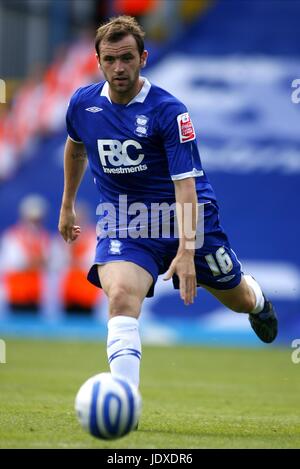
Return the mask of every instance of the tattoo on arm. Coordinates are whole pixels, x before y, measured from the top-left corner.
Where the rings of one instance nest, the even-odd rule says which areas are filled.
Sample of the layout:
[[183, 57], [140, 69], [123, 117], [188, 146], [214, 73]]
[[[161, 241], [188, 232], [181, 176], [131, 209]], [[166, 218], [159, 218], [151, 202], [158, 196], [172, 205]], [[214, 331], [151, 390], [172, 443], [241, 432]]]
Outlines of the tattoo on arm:
[[87, 159], [87, 152], [85, 151], [78, 151], [76, 152], [72, 152], [71, 155], [73, 161], [83, 161]]

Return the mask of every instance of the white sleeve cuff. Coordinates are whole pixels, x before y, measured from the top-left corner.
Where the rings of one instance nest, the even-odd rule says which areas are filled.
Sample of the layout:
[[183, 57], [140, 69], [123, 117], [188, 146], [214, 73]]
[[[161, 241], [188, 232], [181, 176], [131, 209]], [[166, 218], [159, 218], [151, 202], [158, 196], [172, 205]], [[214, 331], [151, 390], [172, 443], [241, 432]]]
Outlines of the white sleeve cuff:
[[192, 171], [175, 175], [172, 175], [171, 178], [173, 181], [180, 180], [191, 177], [196, 177], [203, 176], [204, 174], [203, 170], [198, 170], [194, 168]]

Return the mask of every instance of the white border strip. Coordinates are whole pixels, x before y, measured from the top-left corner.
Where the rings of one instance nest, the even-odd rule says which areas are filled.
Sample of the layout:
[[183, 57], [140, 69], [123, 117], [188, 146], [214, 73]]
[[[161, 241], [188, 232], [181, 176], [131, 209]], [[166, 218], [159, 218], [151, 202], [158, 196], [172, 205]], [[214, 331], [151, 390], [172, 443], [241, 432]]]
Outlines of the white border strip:
[[193, 170], [189, 172], [183, 173], [176, 175], [172, 175], [171, 178], [174, 181], [183, 179], [191, 177], [197, 177], [205, 175], [203, 170], [198, 170], [194, 168]]

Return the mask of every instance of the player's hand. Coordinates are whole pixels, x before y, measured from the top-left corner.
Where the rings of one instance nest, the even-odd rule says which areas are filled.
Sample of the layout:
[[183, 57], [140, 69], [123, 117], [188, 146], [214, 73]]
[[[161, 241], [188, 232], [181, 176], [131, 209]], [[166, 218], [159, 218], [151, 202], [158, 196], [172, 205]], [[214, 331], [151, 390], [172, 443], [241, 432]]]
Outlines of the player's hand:
[[60, 233], [65, 241], [69, 243], [73, 242], [77, 239], [81, 232], [81, 226], [75, 225], [76, 215], [74, 209], [67, 209], [62, 207], [61, 209], [58, 228]]
[[195, 266], [194, 259], [194, 251], [184, 251], [180, 253], [177, 253], [164, 277], [165, 281], [170, 280], [175, 273], [179, 278], [180, 292], [180, 296], [186, 306], [187, 305], [194, 303], [194, 299], [197, 295], [197, 287]]

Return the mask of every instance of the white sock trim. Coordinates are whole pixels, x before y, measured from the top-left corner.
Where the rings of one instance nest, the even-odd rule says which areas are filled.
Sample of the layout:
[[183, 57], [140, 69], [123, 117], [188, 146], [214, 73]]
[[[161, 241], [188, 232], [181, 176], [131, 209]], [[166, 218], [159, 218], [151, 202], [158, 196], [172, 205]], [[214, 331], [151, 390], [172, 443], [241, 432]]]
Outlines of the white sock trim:
[[248, 285], [253, 291], [256, 299], [256, 303], [254, 308], [251, 312], [251, 314], [256, 314], [262, 311], [264, 307], [265, 301], [262, 291], [260, 286], [256, 281], [251, 275], [244, 275], [244, 278]]
[[112, 318], [108, 321], [107, 326], [109, 330], [116, 328], [121, 329], [127, 329], [130, 325], [134, 328], [138, 328], [138, 321], [136, 318], [128, 316], [119, 315]]

